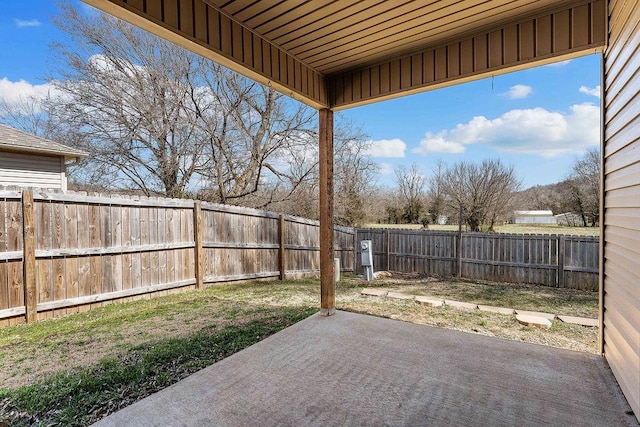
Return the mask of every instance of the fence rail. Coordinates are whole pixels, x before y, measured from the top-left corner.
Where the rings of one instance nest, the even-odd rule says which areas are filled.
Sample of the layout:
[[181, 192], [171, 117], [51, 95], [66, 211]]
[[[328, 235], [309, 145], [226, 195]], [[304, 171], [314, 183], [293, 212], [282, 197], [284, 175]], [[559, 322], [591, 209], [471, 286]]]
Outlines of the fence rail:
[[599, 238], [590, 236], [535, 235], [443, 232], [389, 229], [356, 229], [356, 271], [361, 271], [359, 241], [372, 239], [374, 252], [374, 269], [405, 272], [419, 272], [444, 276], [457, 276], [474, 279], [503, 282], [538, 284], [548, 286], [598, 291], [598, 276]]
[[[319, 222], [265, 211], [186, 200], [93, 195], [47, 191], [16, 191], [0, 190], [0, 326], [45, 318], [69, 312], [82, 311], [109, 301], [178, 289], [198, 288], [216, 282], [265, 278], [282, 278], [319, 272]], [[341, 271], [354, 271], [354, 229], [335, 226], [334, 241], [335, 257], [340, 258]]]

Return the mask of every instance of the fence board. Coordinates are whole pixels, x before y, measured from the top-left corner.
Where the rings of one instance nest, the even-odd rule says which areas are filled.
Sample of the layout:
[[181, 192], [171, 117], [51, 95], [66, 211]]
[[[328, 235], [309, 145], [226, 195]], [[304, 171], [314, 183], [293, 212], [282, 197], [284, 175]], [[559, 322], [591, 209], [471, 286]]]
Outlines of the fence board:
[[531, 283], [549, 286], [561, 286], [594, 291], [598, 291], [598, 238], [589, 236], [523, 235], [476, 233], [463, 233], [460, 247], [458, 252], [456, 232], [437, 232], [417, 230], [381, 229], [358, 229], [356, 233], [355, 256], [357, 273], [362, 271], [360, 259], [360, 240], [373, 240], [374, 269], [378, 271], [384, 269], [402, 272], [414, 272], [445, 276], [456, 275], [458, 255], [461, 256], [462, 277], [481, 280], [520, 283]]
[[[195, 282], [194, 250], [195, 246], [194, 202], [121, 196], [104, 197], [99, 195], [82, 193], [58, 193], [42, 191], [34, 193], [34, 238], [35, 265], [31, 270], [36, 280], [37, 318], [87, 310], [114, 299], [127, 299], [149, 293], [159, 294], [176, 287], [194, 286]], [[319, 269], [319, 222], [285, 215], [285, 238], [282, 242], [278, 230], [279, 214], [249, 209], [202, 203], [204, 281], [215, 282], [280, 276], [279, 251], [283, 247], [288, 267], [286, 273], [297, 274], [317, 273]], [[20, 191], [1, 191], [0, 196], [0, 317], [2, 325], [15, 323], [14, 317], [25, 316], [22, 255], [22, 196]], [[354, 270], [354, 229], [335, 227], [334, 256], [340, 258], [342, 270]]]

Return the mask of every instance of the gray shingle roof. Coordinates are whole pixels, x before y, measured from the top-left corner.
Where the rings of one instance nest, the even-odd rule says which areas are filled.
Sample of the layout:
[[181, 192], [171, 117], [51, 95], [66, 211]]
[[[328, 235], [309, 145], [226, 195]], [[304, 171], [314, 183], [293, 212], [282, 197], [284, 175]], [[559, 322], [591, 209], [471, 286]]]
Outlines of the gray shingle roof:
[[24, 152], [45, 154], [65, 156], [66, 159], [75, 158], [86, 157], [89, 153], [43, 138], [39, 137], [29, 133], [15, 129], [6, 125], [0, 124], [0, 150], [6, 150], [14, 152]]

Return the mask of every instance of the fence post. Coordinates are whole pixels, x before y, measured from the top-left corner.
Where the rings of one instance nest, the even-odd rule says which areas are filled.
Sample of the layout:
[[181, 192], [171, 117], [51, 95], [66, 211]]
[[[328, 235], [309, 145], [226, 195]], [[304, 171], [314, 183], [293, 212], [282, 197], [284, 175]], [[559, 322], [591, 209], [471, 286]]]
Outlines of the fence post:
[[558, 280], [557, 287], [561, 288], [565, 287], [564, 269], [565, 249], [565, 236], [561, 234], [558, 238], [558, 275], [557, 273]]
[[194, 238], [195, 246], [194, 244], [195, 272], [195, 286], [197, 290], [203, 287], [203, 264], [202, 260], [203, 256], [202, 222], [201, 201], [195, 201], [194, 204], [193, 216], [194, 228]]
[[385, 243], [386, 247], [385, 251], [386, 261], [386, 269], [384, 270], [389, 271], [390, 269], [390, 230], [386, 228], [385, 233]]
[[459, 223], [457, 241], [457, 266], [458, 270], [457, 275], [460, 279], [462, 276], [462, 229], [463, 207], [461, 203], [459, 210], [459, 217], [458, 221]]
[[27, 323], [32, 323], [37, 321], [37, 291], [35, 254], [34, 203], [33, 192], [29, 190], [23, 190], [22, 195], [23, 238], [23, 285], [24, 293], [25, 315]]
[[285, 228], [286, 224], [284, 214], [280, 214], [279, 217], [278, 237], [279, 241], [279, 250], [278, 254], [279, 268], [280, 273], [279, 278], [281, 280], [285, 280], [286, 276], [286, 264], [285, 260], [286, 252], [285, 242], [286, 237]]
[[358, 228], [354, 229], [354, 234], [353, 255], [353, 275], [357, 274], [358, 270], [357, 268], [358, 254], [359, 241], [358, 240]]

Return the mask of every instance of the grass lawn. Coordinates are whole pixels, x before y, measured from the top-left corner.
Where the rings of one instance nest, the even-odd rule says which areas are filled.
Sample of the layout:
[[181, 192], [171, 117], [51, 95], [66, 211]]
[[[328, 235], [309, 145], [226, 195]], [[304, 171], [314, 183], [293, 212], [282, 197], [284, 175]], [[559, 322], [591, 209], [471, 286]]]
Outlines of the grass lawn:
[[[0, 424], [17, 425], [88, 425], [111, 413], [159, 390], [316, 312], [319, 304], [319, 281], [314, 278], [294, 281], [263, 281], [224, 285], [147, 300], [112, 305], [91, 311], [58, 319], [0, 329]], [[429, 278], [404, 276], [378, 280], [368, 283], [357, 277], [347, 277], [337, 285], [337, 305], [340, 309], [470, 332], [591, 352], [596, 352], [597, 330], [555, 322], [550, 330], [519, 326], [513, 316], [449, 308], [426, 308], [411, 302], [363, 296], [359, 293], [363, 287], [383, 286], [392, 290], [486, 304], [596, 318], [598, 294], [541, 287], [485, 283], [441, 281]]]
[[[552, 225], [534, 225], [514, 224], [496, 225], [495, 230], [496, 233], [512, 234], [554, 234], [588, 236], [599, 236], [599, 227], [571, 227]], [[420, 230], [424, 227], [418, 224], [367, 224], [362, 228], [395, 228]], [[427, 230], [436, 231], [458, 231], [458, 225], [448, 225], [430, 224]], [[463, 225], [463, 231], [465, 230]]]

